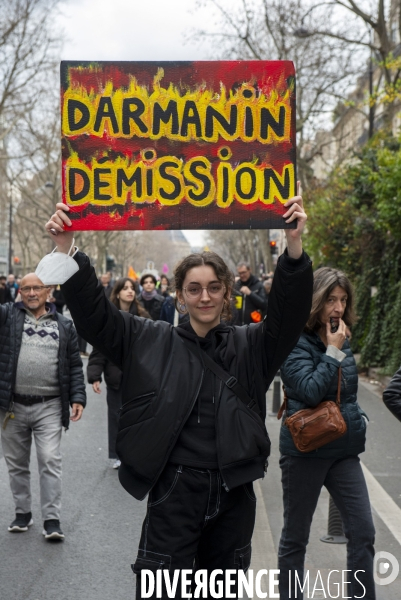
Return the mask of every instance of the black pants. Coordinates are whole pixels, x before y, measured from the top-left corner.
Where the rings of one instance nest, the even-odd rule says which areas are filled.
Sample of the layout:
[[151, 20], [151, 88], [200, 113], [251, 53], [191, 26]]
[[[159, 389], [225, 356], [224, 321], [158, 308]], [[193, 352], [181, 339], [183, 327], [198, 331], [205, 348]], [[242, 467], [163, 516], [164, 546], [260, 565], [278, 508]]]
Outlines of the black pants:
[[[366, 600], [375, 600], [375, 587], [373, 577], [374, 540], [375, 534], [366, 482], [357, 456], [350, 456], [339, 460], [283, 455], [280, 459], [282, 474], [284, 513], [284, 523], [279, 546], [279, 588], [281, 600], [303, 598], [303, 594], [295, 583], [295, 570], [302, 585], [306, 547], [309, 540], [309, 534], [313, 516], [323, 485], [327, 488], [340, 512], [344, 527], [344, 533], [348, 540], [347, 549], [347, 568], [352, 572], [347, 574], [349, 582], [347, 596], [351, 598], [362, 597]], [[355, 579], [354, 574], [357, 570], [361, 570]]]
[[[251, 558], [251, 540], [254, 527], [256, 508], [256, 500], [251, 482], [227, 492], [223, 487], [220, 472], [186, 467], [168, 464], [155, 486], [149, 494], [147, 514], [143, 524], [138, 554], [133, 570], [137, 575], [137, 599], [141, 599], [141, 570], [146, 569], [154, 571], [168, 569], [172, 580], [175, 569], [205, 569], [209, 572], [215, 569], [238, 569], [248, 570]], [[181, 598], [181, 583], [174, 598]], [[166, 590], [163, 588], [163, 598], [167, 598]]]
[[117, 390], [109, 387], [107, 389], [108, 422], [108, 443], [109, 459], [117, 459], [118, 457], [116, 453], [116, 441], [118, 430], [119, 410], [122, 405], [122, 394], [121, 389]]

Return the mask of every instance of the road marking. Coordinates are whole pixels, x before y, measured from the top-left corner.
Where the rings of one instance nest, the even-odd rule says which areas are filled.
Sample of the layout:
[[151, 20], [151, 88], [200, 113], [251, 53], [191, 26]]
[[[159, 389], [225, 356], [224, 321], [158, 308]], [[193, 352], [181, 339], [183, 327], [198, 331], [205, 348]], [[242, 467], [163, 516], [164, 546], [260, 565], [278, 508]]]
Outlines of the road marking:
[[[257, 501], [256, 520], [253, 538], [252, 539], [252, 556], [250, 568], [253, 570], [254, 581], [258, 571], [265, 569], [277, 569], [277, 553], [274, 544], [267, 514], [267, 511], [261, 487], [260, 480], [253, 483]], [[261, 582], [261, 590], [268, 594], [268, 581], [267, 577], [262, 577]]]
[[388, 528], [390, 532], [401, 546], [401, 510], [400, 508], [384, 489], [365, 465], [361, 461], [361, 464], [367, 485], [371, 504], [378, 515]]

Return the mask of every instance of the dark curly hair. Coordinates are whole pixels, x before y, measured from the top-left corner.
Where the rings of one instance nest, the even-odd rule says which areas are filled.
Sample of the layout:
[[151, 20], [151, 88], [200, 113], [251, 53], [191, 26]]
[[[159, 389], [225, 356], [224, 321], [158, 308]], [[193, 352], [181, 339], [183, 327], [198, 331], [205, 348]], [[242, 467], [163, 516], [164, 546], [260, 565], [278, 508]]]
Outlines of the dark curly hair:
[[[174, 271], [174, 280], [175, 290], [182, 292], [185, 278], [188, 271], [195, 267], [206, 265], [212, 267], [218, 280], [225, 286], [224, 301], [221, 318], [227, 321], [232, 319], [230, 300], [231, 296], [231, 290], [234, 284], [234, 278], [233, 274], [222, 258], [217, 254], [213, 252], [205, 252], [199, 253], [193, 253], [183, 259], [176, 267]], [[183, 313], [176, 295], [175, 304], [178, 312]]]

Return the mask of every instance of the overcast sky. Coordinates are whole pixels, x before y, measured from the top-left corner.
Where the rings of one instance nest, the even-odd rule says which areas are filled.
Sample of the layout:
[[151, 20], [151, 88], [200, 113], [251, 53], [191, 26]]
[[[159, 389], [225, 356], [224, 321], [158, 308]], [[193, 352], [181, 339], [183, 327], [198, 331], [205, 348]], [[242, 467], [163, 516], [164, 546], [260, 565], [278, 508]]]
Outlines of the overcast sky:
[[[210, 10], [194, 11], [196, 0], [65, 0], [60, 18], [60, 23], [67, 37], [61, 57], [65, 60], [198, 60], [213, 58], [210, 47], [206, 42], [201, 45], [189, 39], [185, 42], [185, 36], [196, 27], [202, 26], [210, 20]], [[203, 240], [202, 232], [185, 232], [192, 245], [201, 245]]]

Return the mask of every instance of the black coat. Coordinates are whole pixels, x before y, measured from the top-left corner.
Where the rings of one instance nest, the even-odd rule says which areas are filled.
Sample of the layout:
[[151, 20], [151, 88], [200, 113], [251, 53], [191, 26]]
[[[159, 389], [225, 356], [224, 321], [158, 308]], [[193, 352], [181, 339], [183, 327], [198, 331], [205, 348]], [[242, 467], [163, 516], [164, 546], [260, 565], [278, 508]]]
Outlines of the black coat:
[[[122, 460], [119, 476], [121, 484], [136, 498], [142, 499], [155, 484], [165, 465], [182, 429], [192, 410], [202, 384], [204, 369], [202, 361], [193, 342], [195, 353], [188, 348], [185, 330], [162, 321], [153, 321], [121, 312], [108, 302], [86, 255], [78, 251], [74, 258], [81, 268], [62, 287], [79, 333], [123, 370], [122, 396], [123, 401], [117, 445], [117, 452]], [[311, 306], [313, 278], [310, 261], [304, 253], [298, 261], [284, 255], [280, 257], [271, 293], [268, 314], [264, 322], [244, 327], [219, 325], [213, 335], [218, 335], [219, 362], [237, 379], [258, 404], [264, 420], [241, 402], [228, 386], [221, 384], [216, 402], [216, 440], [219, 465], [225, 487], [230, 489], [263, 476], [269, 444], [264, 423], [266, 413], [265, 398], [266, 391], [280, 365], [295, 345], [309, 315]]]
[[[267, 305], [267, 296], [262, 282], [258, 278], [253, 275], [252, 274], [248, 281], [244, 283], [240, 279], [236, 282], [233, 290], [234, 294], [240, 296], [242, 300], [242, 307], [238, 308], [236, 325], [246, 325], [252, 323], [251, 313], [255, 311], [260, 311], [262, 316], [266, 315]], [[242, 286], [246, 286], [251, 290], [251, 294], [247, 295], [243, 295], [239, 291]]]
[[12, 301], [10, 295], [10, 291], [8, 287], [7, 286], [1, 287], [0, 285], [0, 304], [3, 304]]
[[156, 321], [160, 319], [161, 310], [164, 303], [166, 299], [162, 296], [158, 294], [150, 300], [146, 300], [142, 297], [142, 293], [138, 297], [138, 301], [143, 308], [148, 312], [152, 320]]
[[[79, 352], [76, 332], [72, 321], [57, 313], [53, 304], [46, 304], [58, 322], [59, 332], [59, 366], [58, 371], [62, 405], [62, 424], [67, 430], [69, 423], [69, 413], [70, 405], [77, 403], [86, 406], [86, 395], [82, 363]], [[22, 302], [8, 303], [0, 306], [0, 408], [8, 410], [11, 404], [22, 337], [25, 316], [25, 312]]]
[[392, 412], [394, 416], [401, 421], [401, 367], [394, 375], [386, 389], [383, 394], [383, 400], [388, 409]]

